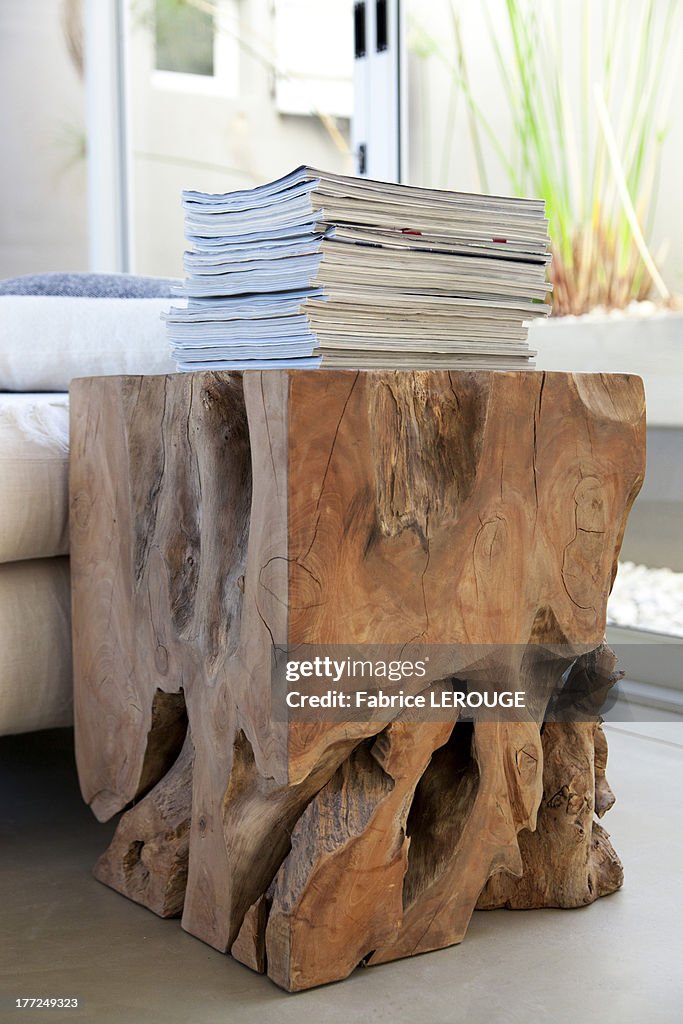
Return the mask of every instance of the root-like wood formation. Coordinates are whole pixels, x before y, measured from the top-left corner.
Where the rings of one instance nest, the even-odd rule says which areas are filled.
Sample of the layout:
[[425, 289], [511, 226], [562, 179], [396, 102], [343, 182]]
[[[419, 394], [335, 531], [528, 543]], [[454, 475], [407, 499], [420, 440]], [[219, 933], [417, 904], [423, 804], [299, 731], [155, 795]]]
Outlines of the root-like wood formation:
[[[620, 887], [621, 865], [595, 815], [602, 816], [614, 800], [605, 776], [606, 743], [596, 715], [617, 673], [603, 641], [606, 604], [627, 515], [644, 473], [644, 407], [641, 381], [629, 376], [511, 373], [269, 371], [88, 379], [73, 383], [71, 510], [78, 769], [84, 796], [100, 820], [124, 810], [113, 841], [96, 866], [97, 878], [164, 917], [182, 915], [183, 928], [293, 991], [345, 977], [360, 963], [375, 964], [461, 941], [474, 908], [580, 906]], [[281, 721], [271, 690], [271, 651], [296, 644], [493, 645], [500, 649], [505, 680], [526, 691], [528, 712], [523, 720], [430, 721], [403, 710], [390, 721]], [[428, 694], [468, 683], [461, 664], [443, 664], [419, 683]], [[544, 721], [550, 698], [564, 720]], [[575, 665], [559, 698], [556, 687], [572, 660]], [[587, 720], [566, 720], [578, 701]]]

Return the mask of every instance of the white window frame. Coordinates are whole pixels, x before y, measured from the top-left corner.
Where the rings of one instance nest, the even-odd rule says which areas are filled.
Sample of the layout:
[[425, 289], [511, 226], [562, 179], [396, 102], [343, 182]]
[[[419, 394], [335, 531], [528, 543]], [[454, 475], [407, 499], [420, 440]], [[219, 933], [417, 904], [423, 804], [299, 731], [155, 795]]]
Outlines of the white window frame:
[[358, 0], [354, 7], [361, 5], [364, 16], [366, 49], [364, 55], [354, 59], [354, 115], [352, 125], [352, 140], [357, 174], [377, 179], [399, 182], [404, 179], [407, 166], [408, 141], [407, 134], [407, 106], [405, 102], [406, 54], [405, 11], [401, 0], [386, 0], [387, 24], [387, 48], [381, 51], [377, 50], [377, 0]]
[[151, 84], [155, 88], [172, 92], [199, 95], [237, 96], [239, 91], [240, 53], [238, 35], [240, 12], [240, 0], [217, 0], [216, 6], [214, 30], [213, 75], [207, 75], [165, 70], [154, 68], [151, 73]]
[[130, 173], [127, 140], [127, 105], [124, 45], [126, 9], [124, 0], [85, 0], [84, 14], [88, 201], [89, 229], [89, 267], [94, 272], [128, 272], [131, 268], [130, 203]]

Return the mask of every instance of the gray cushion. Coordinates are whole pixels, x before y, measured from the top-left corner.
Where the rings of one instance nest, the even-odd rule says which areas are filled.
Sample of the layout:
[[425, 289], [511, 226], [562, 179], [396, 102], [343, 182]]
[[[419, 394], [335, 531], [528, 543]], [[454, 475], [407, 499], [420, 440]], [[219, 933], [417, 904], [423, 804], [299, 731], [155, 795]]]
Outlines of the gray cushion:
[[32, 295], [117, 298], [149, 298], [172, 297], [175, 289], [182, 283], [179, 279], [138, 276], [129, 274], [79, 273], [54, 272], [28, 275], [0, 280], [0, 295]]

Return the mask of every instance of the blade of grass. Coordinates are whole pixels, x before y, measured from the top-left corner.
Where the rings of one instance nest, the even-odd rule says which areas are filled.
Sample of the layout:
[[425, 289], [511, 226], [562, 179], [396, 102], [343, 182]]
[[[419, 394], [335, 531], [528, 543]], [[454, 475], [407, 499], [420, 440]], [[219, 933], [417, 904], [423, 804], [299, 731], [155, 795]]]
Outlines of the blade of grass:
[[[477, 169], [480, 186], [480, 190], [489, 192], [488, 179], [483, 152], [476, 118], [472, 108], [472, 104], [468, 102], [467, 107], [468, 126]], [[462, 36], [460, 18], [452, 3], [450, 3], [450, 10], [452, 25], [456, 47], [456, 54], [465, 97], [471, 97], [472, 93]]]
[[499, 138], [499, 134], [495, 132], [472, 93], [468, 91], [457, 68], [449, 59], [448, 55], [444, 53], [442, 46], [433, 36], [423, 30], [424, 37], [429, 39], [435, 57], [439, 59], [445, 66], [452, 80], [463, 91], [463, 97], [477, 119], [479, 124], [484, 132], [509, 180], [514, 181], [516, 177], [514, 169]]
[[590, 181], [590, 65], [591, 49], [590, 26], [590, 5], [589, 0], [583, 0], [581, 16], [581, 119], [583, 137], [582, 142], [584, 195], [589, 195]]
[[616, 187], [623, 205], [625, 214], [629, 222], [635, 244], [658, 292], [663, 300], [669, 301], [671, 296], [652, 258], [644, 238], [630, 197], [624, 172], [619, 155], [617, 143], [600, 87], [596, 85], [595, 92], [595, 100], [599, 123], [604, 134]]

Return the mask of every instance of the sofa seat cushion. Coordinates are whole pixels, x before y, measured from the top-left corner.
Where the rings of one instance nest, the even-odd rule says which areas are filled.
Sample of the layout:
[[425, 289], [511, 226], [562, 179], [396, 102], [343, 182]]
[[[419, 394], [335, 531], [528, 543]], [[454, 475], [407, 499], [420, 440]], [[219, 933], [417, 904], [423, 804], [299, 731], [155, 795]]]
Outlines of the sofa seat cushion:
[[68, 394], [18, 394], [0, 393], [0, 563], [29, 559], [50, 557], [68, 554]]
[[72, 720], [72, 663], [71, 654], [69, 561], [66, 557], [45, 559], [0, 565], [0, 735], [69, 725]]

